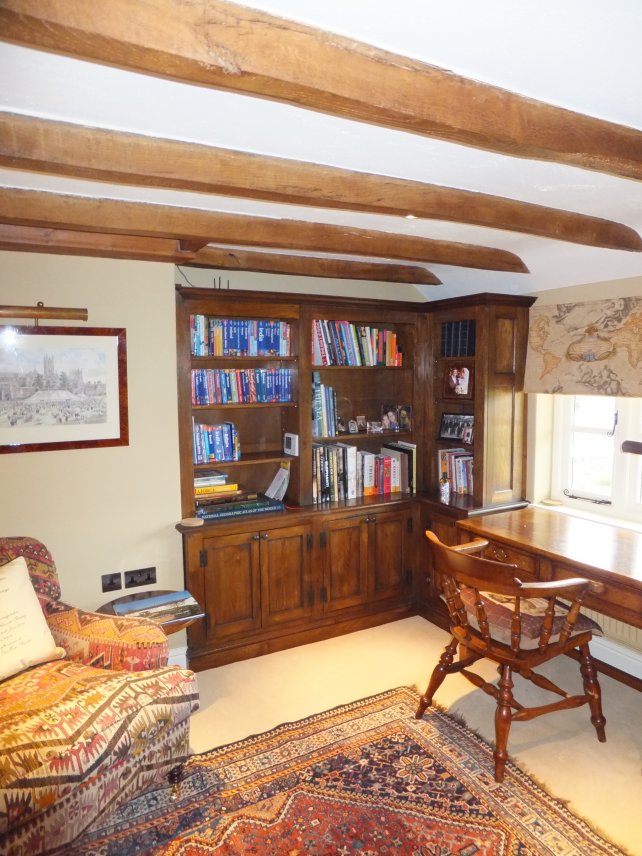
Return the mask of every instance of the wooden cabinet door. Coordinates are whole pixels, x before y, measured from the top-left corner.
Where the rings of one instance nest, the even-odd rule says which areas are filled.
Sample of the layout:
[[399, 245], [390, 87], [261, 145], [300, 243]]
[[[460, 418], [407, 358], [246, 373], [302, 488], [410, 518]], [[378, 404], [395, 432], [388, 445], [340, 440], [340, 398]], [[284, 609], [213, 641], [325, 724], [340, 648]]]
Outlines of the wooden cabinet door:
[[377, 600], [399, 596], [407, 592], [413, 582], [410, 568], [406, 567], [409, 554], [407, 543], [409, 536], [408, 522], [411, 511], [393, 511], [368, 515], [368, 528], [369, 532], [368, 547], [369, 577], [369, 598]]
[[313, 613], [314, 599], [311, 575], [311, 561], [312, 539], [311, 528], [308, 524], [262, 531], [259, 535], [261, 570], [261, 605], [262, 627], [267, 628], [307, 618]]
[[260, 593], [259, 533], [248, 533], [207, 537], [203, 539], [203, 605], [207, 615], [206, 642], [216, 642], [258, 630], [261, 622]]
[[367, 582], [368, 578], [368, 536], [367, 515], [364, 513], [357, 516], [343, 517], [332, 520], [322, 532], [319, 539], [324, 572], [321, 596], [325, 613], [361, 605], [366, 601], [368, 596]]

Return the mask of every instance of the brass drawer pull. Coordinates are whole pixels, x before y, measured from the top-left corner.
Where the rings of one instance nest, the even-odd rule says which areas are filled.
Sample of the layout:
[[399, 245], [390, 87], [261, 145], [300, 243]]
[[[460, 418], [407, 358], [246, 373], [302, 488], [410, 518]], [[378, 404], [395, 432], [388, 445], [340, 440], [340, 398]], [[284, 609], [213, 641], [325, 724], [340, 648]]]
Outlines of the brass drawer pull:
[[493, 546], [492, 550], [492, 554], [494, 558], [498, 561], [502, 562], [506, 562], [509, 557], [507, 552], [501, 547]]

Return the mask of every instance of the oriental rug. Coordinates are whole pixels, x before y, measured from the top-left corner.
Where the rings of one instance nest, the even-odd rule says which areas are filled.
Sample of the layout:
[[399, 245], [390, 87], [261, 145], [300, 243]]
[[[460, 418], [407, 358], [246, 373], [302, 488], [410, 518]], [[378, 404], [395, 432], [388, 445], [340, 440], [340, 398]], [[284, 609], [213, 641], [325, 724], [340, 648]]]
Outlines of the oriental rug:
[[413, 718], [419, 696], [413, 689], [399, 688], [276, 728], [268, 732], [190, 758], [178, 800], [172, 802], [169, 787], [132, 800], [68, 852], [74, 856], [129, 856], [133, 854], [162, 854], [166, 856], [331, 856], [597, 856], [623, 854], [510, 762], [502, 784], [495, 781], [492, 748], [451, 716], [431, 707], [420, 722]]

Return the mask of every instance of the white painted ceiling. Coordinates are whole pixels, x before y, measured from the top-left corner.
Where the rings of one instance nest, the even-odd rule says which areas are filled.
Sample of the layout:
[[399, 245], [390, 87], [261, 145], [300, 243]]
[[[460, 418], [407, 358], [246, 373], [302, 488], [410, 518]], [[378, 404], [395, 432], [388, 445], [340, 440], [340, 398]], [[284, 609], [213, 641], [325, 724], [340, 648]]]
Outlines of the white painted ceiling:
[[[567, 166], [505, 156], [334, 117], [270, 101], [183, 84], [23, 48], [0, 42], [0, 109], [16, 113], [284, 157], [483, 192], [619, 221], [642, 233], [642, 183]], [[254, 0], [240, 4], [337, 33], [542, 101], [642, 130], [642, 2], [636, 0], [484, 0], [398, 0], [393, 4], [379, 0]], [[86, 196], [154, 202], [243, 214], [314, 221], [491, 246], [511, 251], [524, 259], [530, 274], [502, 273], [430, 264], [444, 285], [421, 287], [428, 300], [487, 291], [524, 295], [554, 288], [642, 276], [642, 253], [593, 248], [565, 242], [463, 224], [278, 204], [179, 191], [106, 184], [0, 169], [0, 186], [59, 191]]]

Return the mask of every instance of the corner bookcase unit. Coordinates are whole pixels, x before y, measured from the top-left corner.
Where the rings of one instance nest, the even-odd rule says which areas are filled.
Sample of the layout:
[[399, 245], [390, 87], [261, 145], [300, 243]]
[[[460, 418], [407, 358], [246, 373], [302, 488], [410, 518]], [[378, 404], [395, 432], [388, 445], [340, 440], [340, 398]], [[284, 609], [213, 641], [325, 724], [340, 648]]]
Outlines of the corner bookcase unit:
[[[179, 408], [179, 442], [181, 466], [181, 505], [183, 518], [195, 514], [194, 478], [204, 471], [215, 469], [227, 474], [229, 482], [238, 484], [251, 493], [264, 493], [284, 460], [290, 461], [290, 495], [298, 499], [299, 460], [286, 455], [283, 450], [284, 433], [299, 433], [298, 400], [298, 369], [299, 335], [298, 307], [285, 302], [258, 301], [235, 293], [205, 289], [177, 289], [178, 404]], [[250, 355], [245, 347], [230, 355], [230, 347], [223, 353], [205, 353], [212, 347], [194, 348], [192, 331], [196, 319], [204, 319], [204, 334], [198, 339], [207, 341], [209, 328], [219, 321], [229, 330], [243, 321], [280, 322], [289, 326], [288, 354], [262, 352], [258, 355]], [[212, 460], [200, 463], [195, 462], [194, 427], [223, 425], [231, 422], [236, 430], [240, 447], [239, 460]], [[287, 378], [287, 395], [274, 396], [264, 394], [265, 381], [259, 383], [259, 378], [273, 377], [280, 372]], [[218, 394], [215, 377], [219, 384], [228, 378], [228, 394]], [[235, 343], [239, 332], [234, 332], [229, 344]], [[250, 396], [247, 387], [251, 376], [253, 389]], [[200, 385], [201, 395], [194, 391]]]
[[428, 305], [431, 349], [430, 393], [427, 399], [424, 485], [427, 496], [439, 500], [439, 453], [462, 449], [461, 458], [472, 458], [472, 490], [459, 492], [452, 483], [450, 505], [464, 516], [471, 510], [510, 506], [523, 501], [525, 489], [524, 454], [524, 397], [522, 390], [528, 328], [528, 309], [535, 299], [482, 293], [473, 297], [438, 301]]

